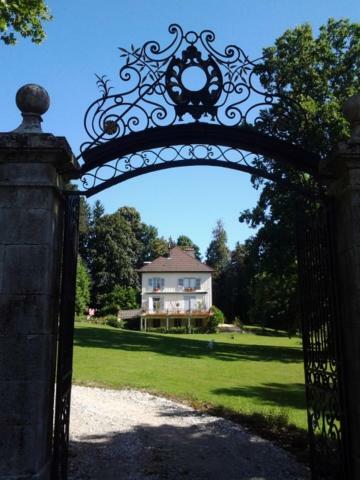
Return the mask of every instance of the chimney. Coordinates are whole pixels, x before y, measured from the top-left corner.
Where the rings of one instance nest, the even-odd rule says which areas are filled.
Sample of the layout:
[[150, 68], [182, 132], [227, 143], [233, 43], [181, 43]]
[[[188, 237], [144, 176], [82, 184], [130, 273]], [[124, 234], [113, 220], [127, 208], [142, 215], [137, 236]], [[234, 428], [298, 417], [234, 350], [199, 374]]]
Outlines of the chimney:
[[193, 247], [187, 246], [189, 247], [184, 247], [184, 251], [193, 258], [195, 258], [195, 251]]

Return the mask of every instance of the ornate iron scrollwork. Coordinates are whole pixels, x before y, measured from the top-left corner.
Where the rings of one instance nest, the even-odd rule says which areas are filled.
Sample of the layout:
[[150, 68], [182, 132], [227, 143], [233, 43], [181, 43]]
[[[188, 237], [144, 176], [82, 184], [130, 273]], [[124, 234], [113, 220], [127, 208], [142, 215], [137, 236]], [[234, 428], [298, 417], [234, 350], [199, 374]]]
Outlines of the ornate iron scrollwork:
[[138, 173], [146, 173], [146, 171], [151, 171], [152, 167], [158, 166], [161, 170], [161, 165], [174, 166], [181, 165], [182, 162], [192, 162], [193, 165], [199, 164], [203, 161], [208, 161], [215, 165], [220, 162], [224, 165], [228, 164], [229, 167], [255, 174], [256, 170], [259, 175], [267, 176], [271, 173], [257, 167], [261, 164], [261, 156], [234, 148], [218, 145], [190, 144], [192, 145], [176, 145], [138, 152], [121, 157], [113, 161], [97, 167], [89, 172], [84, 173], [81, 179], [84, 193], [88, 192], [92, 194], [102, 190], [102, 185], [108, 186], [109, 181], [117, 179], [115, 183], [119, 183]]
[[[217, 109], [216, 104], [220, 97], [223, 84], [223, 80], [221, 72], [216, 62], [209, 55], [207, 60], [203, 60], [201, 53], [193, 44], [183, 51], [181, 59], [174, 57], [169, 64], [166, 73], [166, 89], [175, 106], [175, 110], [180, 120], [188, 112], [195, 120], [199, 120], [204, 114], [210, 114], [212, 119], [215, 120]], [[183, 75], [192, 70], [204, 74], [204, 85], [199, 89], [188, 88], [184, 83]]]
[[312, 220], [304, 223], [299, 210], [297, 234], [299, 275], [301, 297], [304, 361], [312, 476], [313, 480], [337, 480], [348, 478], [345, 471], [346, 466], [345, 437], [346, 426], [345, 417], [345, 406], [343, 401], [341, 361], [339, 363], [340, 341], [339, 309], [337, 299], [337, 284], [333, 238], [332, 211], [330, 205], [325, 204], [319, 207]]
[[[229, 45], [222, 52], [214, 49], [215, 34], [208, 29], [198, 33], [192, 31], [184, 33], [180, 26], [174, 24], [169, 27], [169, 31], [173, 36], [171, 43], [162, 49], [157, 41], [150, 41], [138, 48], [132, 45], [130, 49], [120, 48], [120, 55], [124, 61], [119, 73], [121, 89], [116, 93], [105, 76], [97, 76], [97, 83], [102, 95], [90, 105], [85, 115], [84, 124], [88, 139], [81, 146], [81, 156], [88, 150], [112, 140], [155, 127], [169, 126], [182, 122], [198, 121], [226, 126], [256, 125], [261, 119], [262, 112], [281, 101], [283, 115], [296, 111], [303, 113], [294, 100], [280, 95], [273, 91], [263, 91], [256, 67], [261, 59], [251, 60], [239, 46]], [[203, 84], [197, 88], [185, 81], [185, 77], [192, 70], [203, 77]]]

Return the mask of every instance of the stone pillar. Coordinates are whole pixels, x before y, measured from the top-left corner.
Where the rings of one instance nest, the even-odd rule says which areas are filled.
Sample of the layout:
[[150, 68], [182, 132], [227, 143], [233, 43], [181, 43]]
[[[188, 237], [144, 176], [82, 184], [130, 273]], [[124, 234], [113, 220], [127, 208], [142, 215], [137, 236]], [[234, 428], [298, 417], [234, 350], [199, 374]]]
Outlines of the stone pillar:
[[59, 310], [59, 291], [62, 244], [62, 191], [65, 178], [74, 174], [76, 170], [73, 156], [65, 138], [42, 133], [40, 125], [41, 115], [48, 110], [49, 98], [45, 90], [35, 85], [28, 85], [19, 90], [16, 100], [23, 115], [23, 124], [13, 132], [0, 134], [0, 479], [50, 479], [57, 323]]
[[349, 469], [349, 479], [354, 480], [360, 479], [360, 95], [356, 95], [348, 100], [344, 106], [344, 114], [351, 124], [352, 134], [350, 140], [339, 144], [336, 151], [322, 166], [322, 172], [333, 175], [333, 180], [329, 182], [329, 194], [334, 198], [335, 212], [337, 259], [337, 264], [339, 291], [341, 331], [345, 395], [345, 407], [347, 411], [348, 425], [348, 444], [347, 449]]

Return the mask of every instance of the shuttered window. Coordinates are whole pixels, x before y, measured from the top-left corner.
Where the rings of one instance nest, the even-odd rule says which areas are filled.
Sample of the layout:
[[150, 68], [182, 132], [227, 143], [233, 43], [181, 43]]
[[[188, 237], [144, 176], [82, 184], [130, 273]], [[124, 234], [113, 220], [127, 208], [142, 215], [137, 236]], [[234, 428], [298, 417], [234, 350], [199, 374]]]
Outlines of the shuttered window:
[[160, 288], [164, 288], [165, 283], [165, 279], [163, 278], [157, 277], [153, 277], [148, 279], [148, 286], [151, 288], [157, 289]]
[[181, 287], [200, 290], [199, 289], [201, 288], [201, 280], [200, 278], [186, 277], [178, 280], [178, 286]]

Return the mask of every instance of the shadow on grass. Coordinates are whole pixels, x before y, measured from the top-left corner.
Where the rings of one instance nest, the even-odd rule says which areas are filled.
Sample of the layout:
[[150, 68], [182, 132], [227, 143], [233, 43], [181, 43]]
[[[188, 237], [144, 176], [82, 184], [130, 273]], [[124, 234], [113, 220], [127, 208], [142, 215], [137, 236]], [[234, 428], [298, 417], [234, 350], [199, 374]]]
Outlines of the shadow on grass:
[[216, 335], [214, 335], [215, 347], [210, 351], [208, 347], [208, 339], [201, 340], [181, 337], [173, 337], [166, 335], [103, 328], [83, 327], [76, 330], [75, 335], [74, 344], [79, 347], [90, 347], [116, 349], [127, 351], [133, 351], [152, 352], [164, 355], [192, 358], [208, 357], [223, 361], [235, 361], [239, 360], [260, 361], [273, 361], [285, 363], [301, 363], [303, 360], [302, 350], [294, 347], [290, 347], [265, 345], [255, 345], [233, 344], [216, 341]]
[[240, 396], [248, 398], [255, 398], [265, 405], [277, 407], [293, 408], [302, 410], [306, 409], [305, 389], [303, 384], [299, 383], [286, 384], [280, 383], [268, 383], [260, 385], [223, 388], [219, 388], [212, 390], [212, 393], [220, 395], [233, 396]]
[[81, 440], [72, 441], [70, 445], [70, 465], [69, 480], [83, 478], [107, 480], [119, 478], [126, 480], [138, 478], [165, 479], [187, 479], [208, 480], [229, 479], [247, 480], [254, 478], [283, 480], [288, 478], [305, 479], [309, 478], [307, 470], [302, 466], [297, 465], [290, 461], [285, 452], [275, 448], [270, 444], [259, 440], [220, 419], [207, 423], [199, 423], [189, 426], [183, 425], [179, 426], [162, 422], [156, 426], [141, 424], [131, 427], [127, 431], [119, 433], [109, 433], [82, 436]]

